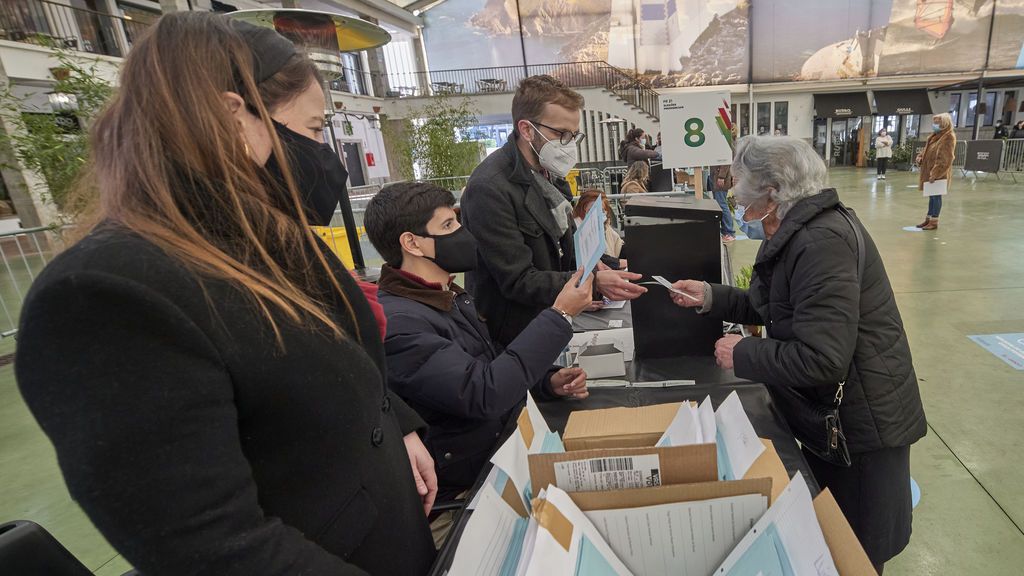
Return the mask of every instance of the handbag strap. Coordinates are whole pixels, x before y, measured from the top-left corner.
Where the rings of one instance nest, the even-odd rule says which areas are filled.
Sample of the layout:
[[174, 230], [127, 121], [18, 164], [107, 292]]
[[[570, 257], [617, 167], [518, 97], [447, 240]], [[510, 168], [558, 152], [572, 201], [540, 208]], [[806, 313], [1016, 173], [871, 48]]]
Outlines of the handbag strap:
[[[864, 239], [861, 231], [848, 208], [840, 202], [836, 207], [836, 211], [846, 219], [852, 228], [856, 238], [858, 258], [858, 285], [863, 281], [866, 260], [865, 253], [866, 252]], [[837, 408], [841, 405], [845, 380], [840, 382], [835, 396], [835, 404]]]

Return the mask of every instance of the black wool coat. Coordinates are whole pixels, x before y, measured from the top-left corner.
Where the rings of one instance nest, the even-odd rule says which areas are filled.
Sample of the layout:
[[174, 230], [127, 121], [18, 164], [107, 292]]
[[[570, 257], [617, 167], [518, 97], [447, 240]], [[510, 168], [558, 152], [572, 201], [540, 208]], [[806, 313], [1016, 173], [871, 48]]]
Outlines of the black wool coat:
[[[491, 154], [473, 171], [461, 200], [461, 219], [478, 243], [478, 264], [475, 271], [467, 274], [467, 288], [476, 299], [479, 312], [486, 322], [492, 338], [501, 345], [508, 345], [540, 312], [554, 303], [556, 297], [575, 270], [573, 222], [564, 233], [559, 230], [548, 204], [527, 163], [512, 138], [500, 149]], [[558, 186], [570, 202], [572, 198], [564, 181], [557, 181]]]
[[[884, 265], [873, 239], [858, 221], [866, 246], [864, 278], [858, 282], [857, 236], [847, 220], [834, 209], [840, 203], [835, 189], [827, 189], [792, 206], [772, 238], [763, 242], [756, 258], [749, 292], [726, 286], [712, 286], [712, 314], [727, 321], [766, 326], [768, 338], [745, 338], [733, 349], [736, 376], [768, 384], [769, 389], [788, 386], [824, 406], [833, 404], [839, 381], [845, 380], [840, 416], [850, 451], [860, 453], [884, 448], [908, 446], [926, 434], [926, 421], [908, 341]], [[781, 394], [773, 394], [783, 411], [792, 413], [798, 406]]]
[[[422, 419], [386, 387], [383, 345], [370, 308], [355, 283], [338, 262], [336, 273], [356, 313], [354, 323], [339, 301], [329, 304], [347, 334], [343, 340], [279, 320], [285, 351], [280, 350], [268, 323], [241, 292], [221, 281], [202, 281], [151, 243], [124, 229], [107, 224], [56, 258], [36, 280], [25, 302], [15, 368], [19, 387], [28, 405], [54, 445], [69, 491], [103, 534], [124, 557], [147, 576], [410, 575], [427, 573], [435, 553], [402, 436], [423, 427]], [[353, 336], [358, 325], [363, 343]]]

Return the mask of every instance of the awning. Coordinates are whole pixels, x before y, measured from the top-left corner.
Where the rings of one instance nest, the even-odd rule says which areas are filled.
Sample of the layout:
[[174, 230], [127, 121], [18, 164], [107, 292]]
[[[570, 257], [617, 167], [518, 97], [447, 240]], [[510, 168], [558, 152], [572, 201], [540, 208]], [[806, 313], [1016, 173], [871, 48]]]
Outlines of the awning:
[[865, 91], [853, 93], [831, 93], [814, 95], [814, 104], [816, 116], [824, 118], [829, 117], [851, 117], [872, 115]]
[[927, 90], [922, 89], [906, 90], [874, 91], [877, 113], [881, 115], [912, 114], [932, 114], [933, 112]]

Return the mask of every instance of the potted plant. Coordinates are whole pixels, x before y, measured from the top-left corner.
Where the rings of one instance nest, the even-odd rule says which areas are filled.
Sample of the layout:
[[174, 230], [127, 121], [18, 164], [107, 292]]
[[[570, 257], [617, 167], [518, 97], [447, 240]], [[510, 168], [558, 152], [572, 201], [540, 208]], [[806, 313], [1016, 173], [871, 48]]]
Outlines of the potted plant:
[[894, 147], [892, 159], [893, 167], [898, 170], [909, 171], [912, 165], [915, 145], [915, 141], [911, 140], [907, 140]]
[[876, 149], [873, 147], [867, 151], [866, 155], [867, 165], [871, 167], [874, 167], [876, 163]]
[[[736, 287], [746, 291], [749, 290], [750, 284], [752, 277], [753, 269], [752, 265], [742, 266], [736, 277], [735, 282]], [[761, 326], [753, 325], [744, 325], [745, 331], [751, 335], [756, 337], [760, 337], [762, 328]]]

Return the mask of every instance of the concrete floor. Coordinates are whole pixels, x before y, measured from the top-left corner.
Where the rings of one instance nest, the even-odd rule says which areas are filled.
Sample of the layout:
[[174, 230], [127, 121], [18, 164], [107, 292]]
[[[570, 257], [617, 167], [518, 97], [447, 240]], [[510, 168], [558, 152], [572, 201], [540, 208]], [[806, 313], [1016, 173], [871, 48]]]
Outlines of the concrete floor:
[[[917, 174], [891, 172], [888, 181], [877, 182], [869, 169], [833, 169], [829, 178], [846, 203], [858, 212], [882, 252], [911, 342], [930, 426], [928, 435], [912, 449], [912, 473], [923, 493], [915, 512], [914, 535], [906, 551], [887, 565], [886, 576], [957, 574], [1019, 575], [1024, 562], [1024, 493], [1020, 480], [1024, 467], [1024, 433], [1020, 414], [1024, 413], [1024, 372], [1015, 370], [968, 339], [968, 335], [1024, 331], [1024, 269], [1021, 265], [1024, 239], [1012, 226], [1024, 226], [1024, 184], [1016, 185], [1008, 178], [956, 179], [942, 215], [938, 232], [907, 232], [901, 229], [922, 221], [927, 202], [916, 189]], [[44, 525], [97, 575], [117, 576], [129, 568], [96, 531], [68, 495], [57, 467], [53, 450], [23, 405], [9, 366], [0, 368], [0, 462], [4, 488], [0, 493], [0, 519], [30, 518]], [[735, 265], [751, 264], [758, 242], [737, 241], [734, 247]]]

